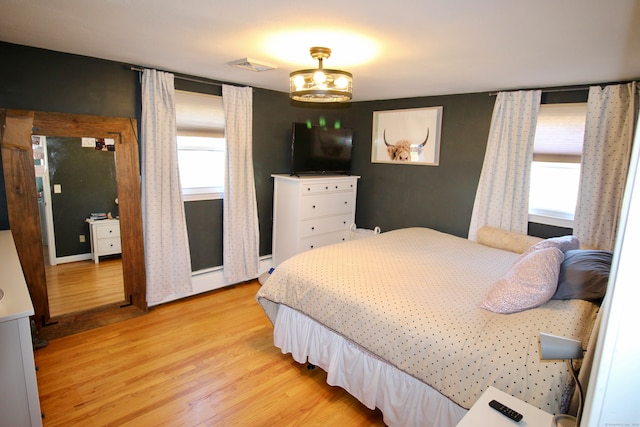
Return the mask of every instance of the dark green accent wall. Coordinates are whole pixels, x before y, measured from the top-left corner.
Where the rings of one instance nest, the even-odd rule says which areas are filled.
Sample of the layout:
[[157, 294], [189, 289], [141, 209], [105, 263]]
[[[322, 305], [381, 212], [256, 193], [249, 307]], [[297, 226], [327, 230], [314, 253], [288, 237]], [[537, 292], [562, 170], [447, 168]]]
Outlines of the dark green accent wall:
[[[2, 63], [0, 70], [0, 108], [6, 108], [119, 117], [130, 117], [139, 119], [141, 92], [137, 74], [128, 70], [123, 64], [80, 56], [0, 42], [0, 56]], [[6, 197], [3, 173], [0, 173], [0, 229], [10, 228], [6, 206]]]
[[[63, 137], [47, 137], [47, 150], [50, 184], [52, 188], [52, 207], [57, 258], [90, 253], [89, 227], [85, 220], [94, 212], [111, 213], [115, 218], [118, 214], [118, 208], [115, 202], [117, 195], [117, 188], [114, 151], [100, 151], [92, 148], [82, 147], [81, 138]], [[59, 194], [53, 191], [53, 185], [60, 185], [62, 190]], [[85, 242], [80, 242], [79, 235], [85, 235]]]
[[62, 53], [0, 42], [0, 56], [2, 63], [0, 70], [0, 107], [7, 108], [119, 117], [139, 117], [141, 92], [137, 73], [129, 71], [127, 67], [119, 63], [81, 56]]
[[[383, 231], [414, 226], [425, 226], [456, 235], [466, 237], [468, 230], [475, 193], [482, 165], [495, 98], [486, 93], [405, 99], [359, 103], [354, 106], [355, 114], [359, 119], [355, 131], [353, 172], [362, 176], [358, 190], [356, 219], [359, 227], [380, 226]], [[372, 119], [374, 111], [392, 110], [433, 106], [443, 106], [441, 141], [439, 166], [371, 163]]]
[[549, 238], [570, 235], [573, 231], [571, 228], [561, 227], [535, 223], [529, 222], [528, 227], [527, 234], [543, 238]]
[[[87, 57], [67, 54], [0, 42], [0, 56], [4, 64], [0, 69], [0, 107], [44, 111], [136, 118], [140, 124], [141, 109], [139, 73], [132, 71], [129, 65]], [[187, 225], [192, 255], [192, 266], [194, 270], [220, 265], [222, 260], [221, 233], [222, 216], [221, 201], [206, 202], [191, 202], [186, 204]], [[186, 90], [191, 90], [220, 95], [221, 91], [219, 86], [205, 85], [176, 79], [176, 88]], [[9, 228], [3, 175], [0, 172], [0, 227], [5, 230]], [[89, 246], [78, 248], [78, 231], [73, 228], [74, 242], [63, 243], [64, 250], [59, 256], [80, 251], [90, 252]], [[81, 215], [86, 215], [84, 207]]]
[[[357, 198], [356, 221], [359, 227], [380, 226], [383, 231], [405, 227], [424, 226], [461, 236], [466, 236], [484, 155], [495, 97], [483, 93], [362, 102], [333, 106], [293, 103], [289, 99], [288, 94], [256, 88], [253, 99], [253, 155], [260, 233], [260, 255], [271, 254], [273, 183], [271, 173], [289, 173], [291, 130], [292, 122], [309, 120], [317, 124], [322, 118], [329, 124], [339, 119], [342, 126], [354, 128], [354, 140], [352, 172], [361, 176]], [[0, 107], [136, 118], [139, 123], [141, 110], [139, 75], [125, 64], [32, 48], [0, 42], [0, 56], [4, 65], [0, 68]], [[373, 112], [378, 111], [443, 105], [440, 166], [425, 166], [370, 163]], [[193, 271], [222, 265], [222, 201], [186, 202], [185, 206]], [[221, 95], [219, 86], [176, 79], [176, 88]], [[8, 228], [4, 182], [0, 173], [0, 227]], [[560, 93], [547, 95], [554, 102], [573, 96]]]
[[222, 229], [223, 207], [222, 200], [204, 200], [200, 201], [185, 202], [185, 213], [190, 250], [192, 271], [197, 271], [216, 266], [222, 265], [223, 261], [223, 248]]
[[[0, 107], [30, 110], [136, 118], [140, 124], [141, 107], [139, 73], [131, 71], [129, 65], [114, 62], [0, 42], [0, 56], [4, 65], [0, 68]], [[255, 88], [254, 97], [254, 168], [260, 229], [260, 255], [271, 254], [272, 184], [270, 174], [288, 172], [291, 123], [295, 121], [316, 120], [323, 116], [333, 120], [338, 118], [343, 120], [350, 105], [335, 109], [324, 107], [296, 107], [291, 104], [287, 94]], [[222, 201], [185, 202], [185, 209], [192, 261], [193, 271], [221, 265], [222, 261]], [[175, 84], [177, 89], [220, 95], [221, 86], [176, 79]], [[9, 229], [3, 173], [0, 173], [0, 228]]]

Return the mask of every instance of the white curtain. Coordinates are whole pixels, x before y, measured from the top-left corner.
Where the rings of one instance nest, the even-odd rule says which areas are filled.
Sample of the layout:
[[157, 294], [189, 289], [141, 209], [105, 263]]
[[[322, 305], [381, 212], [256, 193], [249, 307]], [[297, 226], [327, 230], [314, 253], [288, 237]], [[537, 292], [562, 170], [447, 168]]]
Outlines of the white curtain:
[[179, 297], [191, 292], [191, 264], [180, 180], [178, 172], [174, 78], [173, 74], [150, 70], [144, 70], [142, 76], [142, 118], [141, 122], [142, 152], [142, 203], [145, 249], [145, 260], [147, 283], [147, 302], [151, 305]]
[[226, 285], [257, 278], [259, 274], [259, 232], [252, 152], [252, 88], [223, 85], [223, 103], [225, 118], [226, 156], [227, 156], [223, 210], [223, 274]]
[[574, 222], [574, 234], [579, 238], [582, 245], [605, 250], [613, 250], [630, 157], [636, 111], [636, 82], [620, 85], [612, 85], [602, 88], [598, 86], [591, 87], [589, 91], [583, 150], [580, 187]]
[[468, 238], [476, 241], [478, 229], [486, 225], [520, 233], [527, 233], [530, 171], [533, 152], [533, 147], [537, 118], [541, 97], [541, 91], [500, 92], [497, 96], [493, 112], [488, 141], [473, 208]]

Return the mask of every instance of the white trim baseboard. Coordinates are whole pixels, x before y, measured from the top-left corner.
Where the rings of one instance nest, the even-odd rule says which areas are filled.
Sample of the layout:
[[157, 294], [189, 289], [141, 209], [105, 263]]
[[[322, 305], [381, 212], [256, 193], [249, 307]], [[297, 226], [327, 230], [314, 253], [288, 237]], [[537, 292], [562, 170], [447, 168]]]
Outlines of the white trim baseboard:
[[92, 254], [90, 253], [84, 253], [86, 254], [81, 254], [61, 257], [57, 257], [55, 260], [55, 264], [51, 263], [53, 265], [61, 264], [66, 263], [82, 261], [87, 260], [91, 260], [92, 258]]
[[[161, 301], [149, 305], [149, 307], [196, 295], [202, 293], [218, 289], [231, 285], [233, 284], [225, 284], [223, 276], [223, 266], [220, 266], [204, 270], [200, 270], [192, 273], [192, 291], [181, 295], [173, 295]], [[266, 272], [271, 268], [272, 260], [271, 254], [260, 258], [259, 270], [259, 274]]]

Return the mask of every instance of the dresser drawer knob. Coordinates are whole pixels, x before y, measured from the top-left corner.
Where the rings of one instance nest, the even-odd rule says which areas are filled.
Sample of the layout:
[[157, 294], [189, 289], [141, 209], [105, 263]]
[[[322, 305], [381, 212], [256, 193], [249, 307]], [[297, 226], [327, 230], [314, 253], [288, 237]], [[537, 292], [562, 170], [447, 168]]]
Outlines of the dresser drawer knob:
[[315, 227], [313, 226], [312, 225], [311, 230], [315, 230]]
[[312, 208], [315, 209], [316, 207], [316, 205], [312, 205]]

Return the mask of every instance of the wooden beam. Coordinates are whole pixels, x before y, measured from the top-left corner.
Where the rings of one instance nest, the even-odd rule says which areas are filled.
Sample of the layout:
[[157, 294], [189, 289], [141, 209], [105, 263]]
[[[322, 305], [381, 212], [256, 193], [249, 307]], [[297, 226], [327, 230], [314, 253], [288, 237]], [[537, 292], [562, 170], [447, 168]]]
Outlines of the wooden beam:
[[31, 139], [31, 131], [34, 117], [34, 113], [20, 110], [0, 110], [0, 118], [3, 131], [0, 135], [0, 144], [2, 148], [2, 160], [6, 192], [9, 223], [13, 235], [25, 278], [34, 307], [36, 326], [41, 327], [49, 318], [49, 313], [41, 229], [39, 211], [36, 195], [36, 187]]

